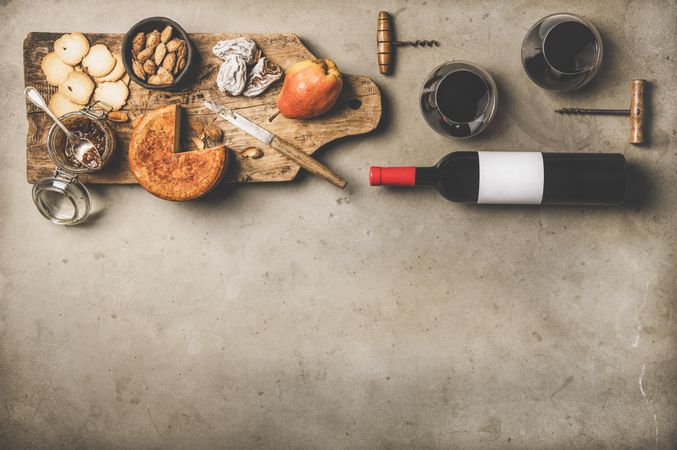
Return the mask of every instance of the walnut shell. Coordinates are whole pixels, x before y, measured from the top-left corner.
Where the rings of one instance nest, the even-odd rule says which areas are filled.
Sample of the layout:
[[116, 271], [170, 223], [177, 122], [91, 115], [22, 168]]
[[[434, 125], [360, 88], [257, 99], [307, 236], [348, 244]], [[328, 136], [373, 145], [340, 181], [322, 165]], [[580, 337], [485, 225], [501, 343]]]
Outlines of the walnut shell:
[[163, 30], [161, 33], [160, 38], [161, 43], [166, 43], [171, 39], [173, 31], [173, 27], [169, 25], [167, 25]]
[[132, 59], [132, 65], [133, 71], [135, 75], [143, 80], [147, 79], [146, 78], [146, 74], [143, 66], [138, 60], [134, 59]]
[[153, 30], [152, 32], [147, 34], [146, 39], [146, 48], [155, 49], [156, 46], [161, 42], [160, 39], [160, 32], [157, 30]]
[[157, 71], [157, 69], [155, 64], [152, 59], [147, 59], [143, 65], [143, 69], [146, 74], [150, 76], [150, 75], [154, 75]]
[[134, 37], [132, 41], [132, 53], [135, 58], [145, 47], [145, 34], [142, 32], [138, 32]]
[[143, 63], [147, 60], [152, 56], [154, 52], [154, 48], [146, 48], [139, 53], [136, 58], [139, 62]]
[[162, 67], [164, 67], [167, 71], [172, 72], [174, 72], [174, 69], [176, 64], [176, 60], [177, 58], [175, 53], [168, 53], [164, 58], [162, 62]]
[[185, 45], [183, 40], [178, 38], [175, 38], [170, 40], [170, 41], [166, 43], [167, 49], [170, 52], [176, 52], [181, 45]]
[[154, 56], [154, 58], [155, 64], [159, 66], [162, 62], [167, 52], [166, 46], [164, 43], [160, 43], [160, 45], [159, 43], [155, 49]]

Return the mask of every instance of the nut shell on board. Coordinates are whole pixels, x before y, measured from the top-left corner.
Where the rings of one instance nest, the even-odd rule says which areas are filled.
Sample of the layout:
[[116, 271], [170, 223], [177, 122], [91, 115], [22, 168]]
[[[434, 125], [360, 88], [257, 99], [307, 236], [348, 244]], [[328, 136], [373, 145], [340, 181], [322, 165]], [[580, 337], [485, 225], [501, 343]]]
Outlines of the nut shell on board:
[[180, 115], [181, 110], [179, 105], [169, 105], [146, 114], [136, 123], [130, 140], [128, 156], [131, 171], [142, 187], [152, 194], [165, 200], [182, 201], [193, 199], [204, 195], [219, 183], [228, 165], [228, 153], [225, 146], [221, 146], [199, 150], [178, 152]]

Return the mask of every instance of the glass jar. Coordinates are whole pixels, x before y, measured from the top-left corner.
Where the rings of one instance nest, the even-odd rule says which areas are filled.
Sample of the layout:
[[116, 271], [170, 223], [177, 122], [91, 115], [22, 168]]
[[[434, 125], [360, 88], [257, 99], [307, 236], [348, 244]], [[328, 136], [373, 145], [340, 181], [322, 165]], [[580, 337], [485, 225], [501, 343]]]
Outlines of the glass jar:
[[475, 136], [486, 128], [494, 117], [498, 100], [498, 92], [495, 82], [488, 72], [478, 66], [466, 61], [452, 61], [439, 66], [428, 75], [422, 86], [420, 94], [420, 104], [422, 115], [429, 126], [438, 133], [445, 136], [462, 139]]
[[87, 219], [91, 208], [91, 203], [89, 191], [78, 179], [78, 175], [97, 172], [107, 165], [115, 149], [115, 137], [112, 130], [105, 120], [107, 113], [95, 111], [90, 108], [65, 114], [59, 118], [67, 128], [77, 121], [85, 121], [92, 126], [100, 138], [97, 146], [97, 150], [101, 156], [102, 164], [96, 168], [90, 168], [79, 163], [70, 155], [66, 153], [66, 137], [64, 132], [54, 123], [50, 129], [47, 138], [47, 153], [56, 166], [54, 175], [45, 177], [37, 181], [33, 187], [32, 194], [33, 200], [39, 212], [46, 218], [56, 224], [63, 225], [74, 225], [82, 223]]

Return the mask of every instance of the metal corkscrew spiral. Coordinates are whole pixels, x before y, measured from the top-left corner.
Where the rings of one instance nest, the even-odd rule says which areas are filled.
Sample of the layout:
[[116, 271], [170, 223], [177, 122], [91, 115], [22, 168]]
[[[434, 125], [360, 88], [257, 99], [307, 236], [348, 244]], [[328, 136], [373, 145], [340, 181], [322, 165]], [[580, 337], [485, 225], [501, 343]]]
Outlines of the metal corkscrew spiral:
[[436, 47], [441, 44], [435, 40], [416, 40], [400, 41], [394, 40], [392, 22], [389, 14], [385, 11], [381, 11], [378, 16], [377, 27], [377, 55], [380, 74], [386, 74], [391, 73], [394, 47], [405, 46], [416, 47]]
[[413, 41], [393, 41], [394, 46], [408, 46], [417, 47], [421, 46], [422, 47], [426, 46], [431, 47], [440, 45], [438, 41], [434, 40], [417, 40]]

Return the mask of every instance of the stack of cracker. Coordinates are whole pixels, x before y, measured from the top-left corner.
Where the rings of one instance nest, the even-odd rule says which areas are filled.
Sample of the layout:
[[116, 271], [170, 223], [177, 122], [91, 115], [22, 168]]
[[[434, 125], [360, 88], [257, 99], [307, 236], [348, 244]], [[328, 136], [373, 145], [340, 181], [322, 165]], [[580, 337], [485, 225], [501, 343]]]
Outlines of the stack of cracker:
[[129, 77], [126, 72], [120, 54], [111, 52], [104, 44], [97, 44], [90, 47], [90, 43], [82, 33], [67, 33], [54, 42], [54, 51], [46, 55], [42, 60], [41, 67], [49, 85], [58, 86], [58, 91], [52, 95], [49, 104], [49, 108], [55, 115], [60, 116], [70, 112], [77, 111], [89, 104], [91, 100], [102, 103], [112, 110], [119, 110], [124, 106], [129, 95], [128, 83]]

